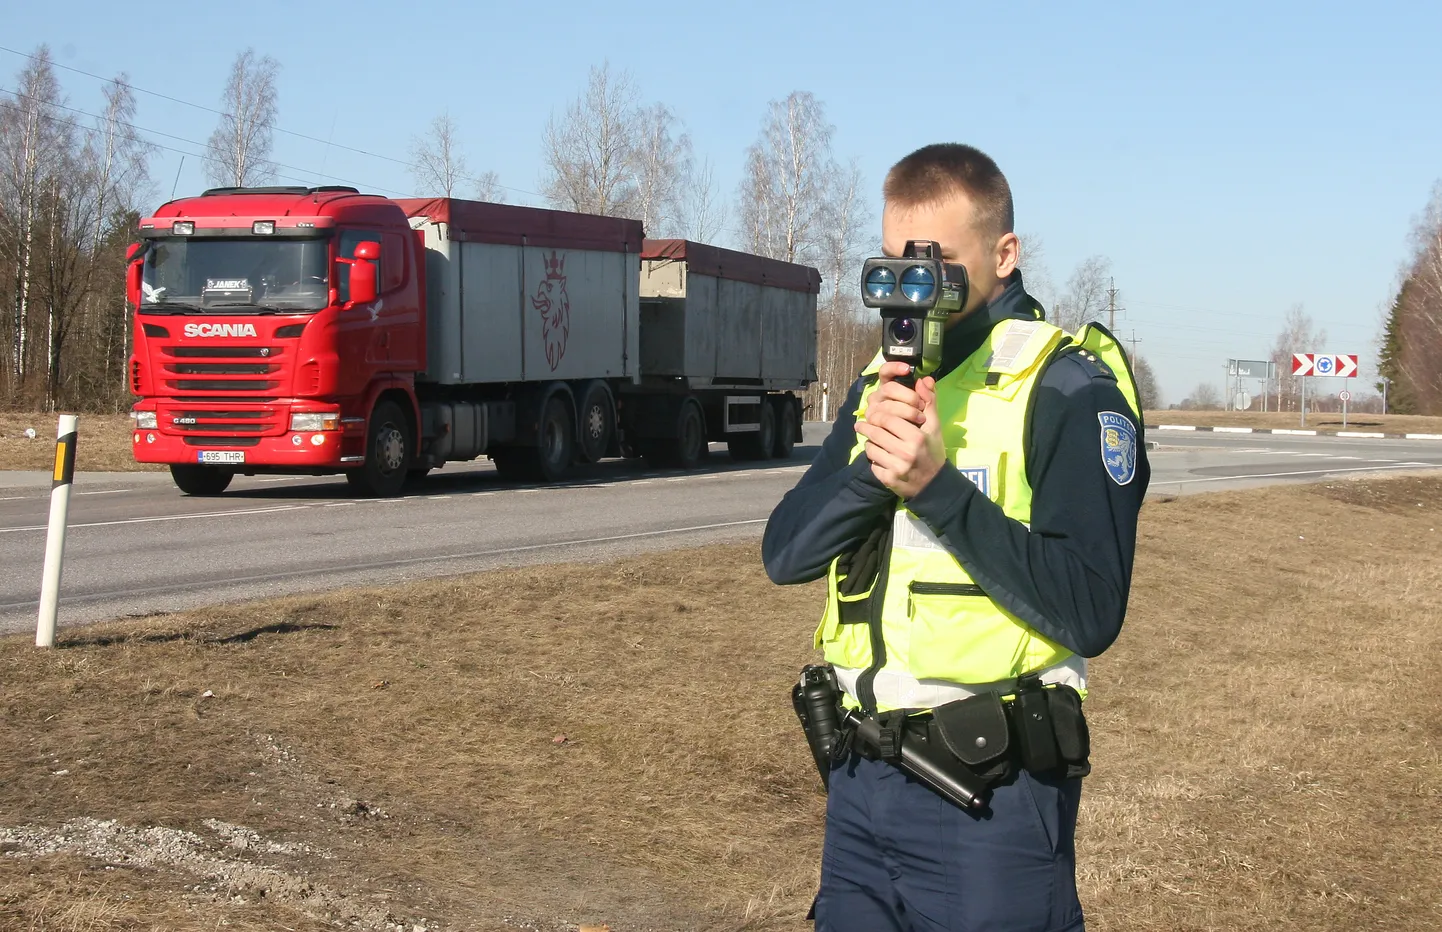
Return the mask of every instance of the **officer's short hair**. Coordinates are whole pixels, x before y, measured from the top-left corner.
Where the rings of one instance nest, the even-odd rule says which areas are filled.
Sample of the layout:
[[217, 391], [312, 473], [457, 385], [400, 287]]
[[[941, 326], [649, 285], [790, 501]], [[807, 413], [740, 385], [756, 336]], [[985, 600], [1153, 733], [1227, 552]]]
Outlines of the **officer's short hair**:
[[907, 155], [892, 167], [884, 181], [883, 194], [887, 204], [905, 208], [937, 203], [959, 191], [965, 193], [975, 206], [977, 228], [998, 237], [1014, 231], [1014, 206], [1009, 184], [993, 159], [974, 147], [958, 143], [939, 143], [922, 147]]

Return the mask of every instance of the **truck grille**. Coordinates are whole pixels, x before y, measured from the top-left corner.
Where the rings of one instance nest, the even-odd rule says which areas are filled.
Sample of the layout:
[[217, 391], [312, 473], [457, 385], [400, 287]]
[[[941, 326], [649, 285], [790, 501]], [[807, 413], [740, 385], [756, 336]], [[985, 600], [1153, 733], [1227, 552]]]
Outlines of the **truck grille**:
[[177, 358], [272, 358], [280, 356], [283, 351], [283, 347], [225, 347], [184, 346], [167, 348], [167, 354]]
[[265, 375], [279, 370], [279, 365], [267, 364], [208, 363], [196, 363], [192, 364], [167, 364], [167, 370], [175, 374], [194, 375]]
[[208, 448], [223, 447], [251, 447], [259, 445], [260, 437], [208, 437], [186, 436], [183, 441], [189, 446], [203, 446]]
[[279, 382], [268, 380], [234, 379], [232, 380], [168, 380], [167, 385], [173, 389], [183, 391], [269, 391], [278, 387]]
[[198, 442], [228, 442], [232, 439], [246, 439], [244, 435], [257, 436], [279, 436], [288, 431], [288, 409], [248, 408], [229, 410], [219, 407], [191, 407], [182, 402], [178, 404], [162, 404], [158, 410], [159, 427], [166, 433], [196, 438]]
[[285, 369], [284, 346], [240, 346], [172, 345], [159, 348], [160, 377], [166, 389], [173, 393], [222, 392], [250, 395], [285, 391], [289, 381], [280, 377]]

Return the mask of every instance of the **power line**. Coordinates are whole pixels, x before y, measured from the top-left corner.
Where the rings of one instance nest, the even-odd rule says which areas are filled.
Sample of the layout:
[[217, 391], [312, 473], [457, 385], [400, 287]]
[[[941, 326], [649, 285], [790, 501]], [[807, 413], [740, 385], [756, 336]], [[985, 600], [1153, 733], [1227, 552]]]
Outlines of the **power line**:
[[[411, 168], [413, 163], [386, 155], [326, 140], [273, 125], [274, 131], [293, 137], [337, 148]], [[234, 118], [232, 114], [223, 111], [124, 82], [123, 86], [135, 91], [215, 115]], [[121, 84], [121, 82], [46, 58], [50, 66], [92, 78], [107, 83]], [[496, 187], [533, 197], [544, 199], [544, 195], [531, 191], [497, 183]], [[42, 60], [37, 56], [0, 45], [0, 50], [34, 61]], [[388, 190], [375, 186], [369, 186], [381, 191]]]
[[[125, 120], [115, 119], [115, 123], [128, 128], [136, 133], [165, 138], [199, 147], [203, 150], [213, 150], [209, 144], [136, 125]], [[18, 99], [35, 101], [43, 105], [99, 120], [110, 120], [110, 118], [53, 102], [39, 101], [36, 97], [0, 87], [0, 93], [7, 93]], [[307, 174], [312, 178], [301, 179], [277, 174], [281, 177], [307, 183], [321, 174], [308, 169], [277, 162], [271, 162], [277, 167]], [[330, 176], [338, 181], [403, 197], [411, 196], [404, 193], [336, 176]], [[189, 155], [215, 162], [219, 160], [212, 156], [185, 151], [151, 142], [154, 146], [184, 155]], [[84, 128], [76, 121], [64, 120], [41, 112], [39, 116], [79, 128]], [[5, 106], [18, 112], [25, 112], [15, 105], [0, 101], [0, 106]]]

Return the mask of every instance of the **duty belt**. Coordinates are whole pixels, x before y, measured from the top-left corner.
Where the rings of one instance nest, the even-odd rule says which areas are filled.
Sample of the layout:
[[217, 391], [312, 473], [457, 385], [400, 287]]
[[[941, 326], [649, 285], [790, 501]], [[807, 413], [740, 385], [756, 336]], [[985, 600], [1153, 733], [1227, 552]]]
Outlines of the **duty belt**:
[[829, 785], [830, 768], [854, 749], [862, 757], [885, 760], [906, 771], [950, 801], [968, 810], [985, 807], [992, 787], [1013, 777], [1022, 768], [1033, 774], [1058, 777], [1080, 777], [1089, 774], [1089, 736], [1078, 692], [1067, 684], [1043, 685], [1034, 674], [1021, 677], [1013, 694], [984, 693], [924, 710], [895, 710], [874, 715], [842, 706], [834, 674], [829, 665], [806, 666], [793, 692], [793, 702], [824, 784]]

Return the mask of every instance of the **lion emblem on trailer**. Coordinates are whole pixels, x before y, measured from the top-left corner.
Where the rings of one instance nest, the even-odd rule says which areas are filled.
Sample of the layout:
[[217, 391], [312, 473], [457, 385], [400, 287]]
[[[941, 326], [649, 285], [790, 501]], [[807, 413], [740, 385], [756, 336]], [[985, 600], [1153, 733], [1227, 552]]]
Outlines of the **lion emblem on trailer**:
[[556, 370], [564, 354], [569, 336], [570, 310], [564, 270], [565, 257], [553, 251], [549, 257], [543, 257], [546, 277], [538, 283], [536, 292], [531, 300], [534, 308], [541, 314], [542, 335], [546, 358], [552, 371]]

